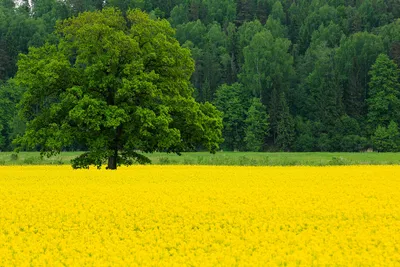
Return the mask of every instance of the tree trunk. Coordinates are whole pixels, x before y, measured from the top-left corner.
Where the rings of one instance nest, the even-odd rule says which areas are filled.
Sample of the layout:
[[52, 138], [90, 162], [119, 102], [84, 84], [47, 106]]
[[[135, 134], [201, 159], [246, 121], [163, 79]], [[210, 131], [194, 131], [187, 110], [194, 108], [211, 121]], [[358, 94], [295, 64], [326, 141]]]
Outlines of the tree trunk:
[[[111, 146], [109, 147], [114, 151], [113, 155], [109, 156], [108, 161], [108, 165], [106, 169], [111, 170], [115, 170], [117, 169], [118, 151], [118, 147], [119, 139], [122, 129], [120, 124], [115, 130], [115, 134], [113, 142]], [[107, 103], [109, 105], [115, 105], [115, 90], [112, 89], [114, 88], [108, 88], [108, 92]]]
[[117, 169], [118, 159], [119, 141], [120, 137], [122, 133], [122, 126], [118, 126], [116, 130], [115, 131], [115, 136], [113, 144], [111, 149], [113, 149], [113, 155], [109, 156], [108, 160], [108, 164], [107, 169], [111, 170], [115, 170]]
[[108, 158], [108, 165], [107, 169], [112, 170], [116, 170], [117, 168], [117, 160], [118, 152], [119, 151], [115, 150], [113, 155]]

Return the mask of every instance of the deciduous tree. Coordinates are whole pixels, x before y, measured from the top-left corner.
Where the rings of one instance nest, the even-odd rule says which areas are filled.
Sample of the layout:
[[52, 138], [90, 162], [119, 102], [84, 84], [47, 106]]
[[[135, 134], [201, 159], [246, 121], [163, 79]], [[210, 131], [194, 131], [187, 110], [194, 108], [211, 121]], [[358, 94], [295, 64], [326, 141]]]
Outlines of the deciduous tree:
[[367, 116], [369, 125], [374, 132], [378, 125], [387, 127], [390, 121], [400, 121], [400, 81], [399, 83], [400, 73], [396, 64], [385, 54], [378, 55], [378, 57], [370, 72], [371, 80], [369, 84], [369, 98], [367, 99], [368, 107], [368, 112]]
[[266, 108], [261, 102], [259, 98], [253, 98], [251, 105], [247, 112], [247, 117], [245, 121], [245, 134], [244, 141], [246, 142], [246, 146], [247, 150], [252, 151], [262, 151], [265, 141], [265, 137], [269, 135], [269, 124], [268, 120], [269, 116], [266, 112]]
[[248, 102], [249, 96], [246, 92], [241, 84], [236, 83], [230, 86], [225, 84], [219, 87], [216, 93], [215, 104], [220, 111], [223, 112], [223, 126], [224, 124], [223, 133], [224, 139], [223, 148], [230, 150], [245, 150], [245, 144], [243, 139], [245, 135], [244, 133], [245, 127], [246, 112], [248, 108]]
[[108, 169], [116, 169], [119, 164], [131, 164], [135, 161], [145, 163], [150, 161], [137, 151], [147, 152], [162, 151], [178, 153], [201, 145], [213, 153], [221, 141], [222, 120], [218, 111], [210, 103], [200, 104], [194, 101], [189, 80], [194, 66], [189, 50], [181, 47], [174, 37], [174, 31], [166, 20], [153, 20], [146, 14], [138, 10], [129, 11], [125, 19], [118, 10], [107, 8], [102, 11], [86, 12], [58, 24], [56, 33], [60, 39], [57, 45], [47, 44], [39, 48], [30, 48], [29, 54], [20, 56], [16, 81], [27, 90], [20, 104], [21, 112], [28, 122], [26, 134], [18, 140], [20, 144], [28, 147], [39, 146], [42, 154], [49, 156], [59, 153], [63, 148], [75, 142], [87, 145], [88, 151], [72, 161], [74, 168], [87, 168], [91, 163], [99, 167], [108, 159]]

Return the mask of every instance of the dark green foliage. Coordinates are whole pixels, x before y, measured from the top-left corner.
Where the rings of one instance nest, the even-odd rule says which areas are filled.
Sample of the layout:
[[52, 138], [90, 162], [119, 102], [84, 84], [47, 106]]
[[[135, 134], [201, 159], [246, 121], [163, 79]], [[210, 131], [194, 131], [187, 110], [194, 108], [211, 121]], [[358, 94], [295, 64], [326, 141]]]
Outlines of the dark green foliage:
[[316, 144], [315, 146], [317, 151], [327, 152], [328, 151], [340, 151], [340, 148], [334, 149], [334, 145], [332, 140], [328, 134], [326, 133], [321, 133], [316, 140]]
[[281, 93], [279, 99], [280, 112], [277, 117], [276, 143], [279, 149], [283, 151], [290, 151], [292, 147], [294, 140], [295, 135], [294, 130], [294, 120], [289, 112], [289, 108], [286, 101], [285, 93]]
[[241, 81], [246, 88], [251, 91], [252, 95], [261, 99], [261, 102], [266, 106], [270, 104], [272, 91], [277, 89], [277, 92], [286, 92], [289, 86], [290, 79], [293, 72], [293, 59], [288, 52], [290, 41], [283, 38], [274, 38], [269, 30], [264, 30], [255, 34], [249, 45], [244, 48], [244, 63], [242, 69], [242, 71], [239, 76]]
[[400, 135], [397, 123], [393, 121], [391, 121], [388, 126], [388, 127], [381, 126], [379, 125], [376, 129], [375, 133], [372, 137], [373, 146], [375, 150], [382, 152], [386, 151], [391, 152], [398, 152], [400, 148], [400, 144], [399, 139]]
[[275, 19], [270, 16], [267, 21], [265, 26], [267, 30], [269, 30], [273, 36], [273, 37], [278, 38], [287, 38], [288, 36], [287, 27], [283, 25], [282, 25], [280, 21]]
[[335, 151], [358, 152], [366, 150], [369, 148], [369, 143], [366, 137], [366, 131], [355, 118], [352, 118], [346, 115], [344, 115], [337, 119], [335, 123], [332, 131], [331, 150]]
[[287, 23], [286, 22], [286, 16], [283, 9], [282, 3], [278, 0], [273, 4], [271, 12], [269, 17], [278, 21], [283, 24]]
[[295, 151], [303, 152], [307, 152], [314, 151], [314, 149], [316, 141], [315, 137], [313, 135], [313, 131], [311, 121], [309, 120], [304, 121], [302, 117], [298, 116], [294, 119], [296, 136], [295, 142], [293, 147]]
[[340, 150], [346, 152], [360, 152], [366, 150], [368, 147], [368, 142], [367, 138], [359, 136], [360, 135], [347, 135], [342, 138], [342, 139], [340, 143]]
[[207, 14], [206, 21], [210, 23], [213, 22], [217, 22], [221, 25], [223, 26], [227, 26], [229, 22], [235, 21], [236, 17], [236, 5], [235, 0], [203, 0], [203, 4], [206, 11], [207, 9]]
[[238, 56], [237, 57], [238, 64], [241, 66], [244, 64], [244, 48], [248, 46], [252, 40], [255, 35], [256, 34], [260, 32], [264, 29], [262, 24], [261, 24], [259, 20], [253, 20], [255, 21], [250, 21], [246, 22], [238, 28], [237, 39], [236, 41], [237, 51]]
[[12, 80], [9, 80], [9, 82], [4, 84], [0, 84], [0, 151], [9, 150], [13, 148], [12, 142], [14, 138], [23, 133], [24, 129], [24, 125], [20, 126], [19, 124], [20, 118], [18, 117], [16, 105], [20, 101], [22, 93], [21, 89], [17, 86], [16, 86]]
[[266, 136], [269, 135], [269, 124], [268, 120], [269, 116], [266, 112], [266, 108], [262, 104], [259, 98], [253, 98], [251, 105], [247, 113], [247, 117], [245, 121], [245, 134], [244, 141], [246, 142], [246, 146], [247, 150], [252, 151], [261, 151], [264, 145]]
[[302, 104], [306, 106], [307, 113], [307, 117], [314, 121], [320, 121], [327, 125], [332, 125], [334, 120], [335, 120], [343, 113], [342, 100], [342, 93], [339, 86], [337, 78], [334, 71], [334, 63], [333, 59], [335, 54], [334, 50], [323, 45], [315, 47], [313, 47], [308, 50], [304, 59], [305, 63], [311, 65], [311, 71], [305, 79], [302, 88], [307, 96], [307, 100]]
[[345, 111], [350, 116], [360, 119], [366, 115], [367, 111], [366, 101], [367, 97], [369, 77], [368, 72], [378, 56], [383, 50], [383, 44], [381, 39], [377, 36], [366, 32], [357, 33], [342, 41], [336, 55], [337, 66], [337, 70], [339, 77], [339, 81], [343, 89], [343, 95]]
[[[112, 31], [128, 32], [132, 23], [128, 18], [129, 10], [137, 8], [147, 12], [152, 20], [166, 18], [176, 30], [175, 36], [182, 47], [189, 49], [194, 65], [190, 77], [190, 93], [199, 103], [214, 102], [224, 114], [223, 148], [229, 150], [258, 150], [259, 146], [247, 147], [244, 137], [260, 135], [246, 130], [247, 113], [254, 97], [260, 99], [268, 116], [269, 128], [264, 135], [262, 150], [329, 151], [361, 151], [373, 146], [372, 139], [378, 127], [388, 128], [390, 121], [400, 124], [398, 97], [398, 71], [400, 64], [400, 1], [393, 0], [227, 0], [20, 0], [17, 5], [11, 0], [1, 0], [0, 5], [0, 91], [0, 149], [9, 150], [14, 148], [12, 141], [25, 132], [25, 120], [15, 115], [15, 106], [24, 90], [32, 90], [24, 84], [16, 85], [5, 81], [16, 76], [18, 53], [27, 54], [30, 47], [43, 47], [38, 50], [31, 48], [30, 53], [36, 57], [38, 76], [30, 75], [31, 83], [38, 88], [33, 98], [41, 98], [37, 105], [51, 106], [59, 101], [58, 94], [48, 94], [48, 88], [56, 88], [55, 84], [61, 83], [60, 89], [75, 86], [73, 92], [75, 98], [81, 86], [80, 82], [90, 78], [93, 82], [84, 85], [103, 94], [108, 81], [104, 72], [113, 74], [117, 84], [129, 80], [133, 72], [116, 75], [123, 69], [115, 67], [105, 71], [105, 67], [88, 62], [90, 57], [83, 61], [74, 56], [80, 52], [60, 43], [60, 35], [53, 34], [57, 21], [78, 16], [81, 12], [101, 10], [111, 7], [118, 8], [125, 21], [118, 26], [112, 27]], [[144, 69], [141, 82], [156, 79], [151, 70], [162, 71], [170, 62], [157, 61], [159, 54], [154, 41], [151, 48], [145, 43], [139, 49], [129, 43], [121, 42], [119, 34], [107, 32], [106, 36], [113, 36], [109, 44], [117, 43], [118, 50], [123, 53], [143, 51], [149, 55], [146, 60], [151, 66]], [[84, 46], [90, 48], [104, 66], [109, 58], [116, 58], [124, 64], [130, 59], [104, 52], [102, 57], [98, 39], [103, 36], [99, 27], [88, 34]], [[89, 147], [81, 139], [70, 142], [58, 141], [51, 145], [68, 144], [62, 149], [87, 151]], [[85, 73], [67, 66], [89, 65]], [[84, 155], [81, 161], [92, 160], [93, 155]], [[31, 144], [31, 149], [36, 150], [43, 147]], [[8, 94], [11, 88], [19, 94], [13, 95]], [[204, 148], [193, 144], [190, 149], [200, 149]], [[180, 70], [192, 68], [191, 63]], [[71, 111], [77, 118], [80, 112]], [[61, 131], [51, 126], [53, 132]], [[106, 115], [99, 113], [96, 119]], [[141, 66], [131, 66], [140, 70]], [[64, 52], [70, 55], [63, 58]], [[86, 107], [94, 104], [87, 102]], [[162, 44], [164, 40], [156, 39]]]
[[311, 38], [314, 31], [317, 30], [320, 25], [325, 25], [326, 27], [329, 23], [338, 21], [338, 16], [337, 11], [334, 7], [327, 5], [323, 5], [307, 16], [302, 25], [299, 32], [299, 40], [300, 52], [305, 51], [310, 44]]
[[[400, 19], [398, 19], [393, 22], [377, 29], [376, 31], [378, 32], [380, 37], [382, 38], [385, 48], [387, 54], [396, 62], [399, 67], [400, 65]], [[400, 6], [400, 1], [399, 3], [399, 8]]]
[[367, 101], [368, 105], [368, 124], [371, 129], [376, 129], [378, 125], [383, 126], [387, 126], [390, 121], [400, 121], [400, 99], [399, 101], [400, 93], [400, 72], [395, 63], [385, 54], [380, 54], [370, 72], [371, 79], [369, 85], [369, 97]]
[[309, 152], [314, 150], [314, 146], [315, 140], [311, 134], [300, 134], [296, 139], [295, 143], [294, 150], [301, 152]]
[[244, 140], [245, 134], [245, 127], [246, 113], [249, 105], [248, 96], [243, 89], [243, 85], [236, 83], [230, 86], [226, 85], [225, 84], [218, 88], [216, 95], [215, 104], [218, 109], [223, 113], [223, 123], [224, 127], [223, 130], [224, 142], [222, 145], [223, 148], [229, 150], [245, 150], [245, 144]]

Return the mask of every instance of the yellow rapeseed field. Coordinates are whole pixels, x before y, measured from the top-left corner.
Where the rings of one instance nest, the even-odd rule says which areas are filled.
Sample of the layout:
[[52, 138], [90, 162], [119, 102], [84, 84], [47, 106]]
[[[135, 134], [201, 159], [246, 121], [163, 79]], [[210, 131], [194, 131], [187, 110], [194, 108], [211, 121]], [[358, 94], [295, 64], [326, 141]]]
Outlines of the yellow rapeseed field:
[[0, 266], [250, 266], [400, 266], [400, 166], [297, 167], [229, 167], [195, 166], [135, 166], [114, 171], [98, 170], [73, 170], [68, 166], [57, 167], [47, 166], [0, 167]]

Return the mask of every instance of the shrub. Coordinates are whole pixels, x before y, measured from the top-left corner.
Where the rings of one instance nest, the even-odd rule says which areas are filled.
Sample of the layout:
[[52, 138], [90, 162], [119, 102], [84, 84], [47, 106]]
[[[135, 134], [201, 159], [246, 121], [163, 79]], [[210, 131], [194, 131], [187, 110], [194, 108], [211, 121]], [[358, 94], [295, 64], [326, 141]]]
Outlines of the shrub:
[[190, 158], [184, 158], [183, 160], [183, 164], [188, 165], [194, 165], [194, 160]]
[[32, 164], [38, 164], [41, 160], [42, 162], [42, 158], [40, 157], [28, 157], [24, 159], [23, 162], [25, 164], [31, 165]]
[[332, 157], [332, 159], [327, 163], [330, 165], [335, 165], [333, 166], [342, 165], [347, 165], [347, 163], [345, 159], [341, 157]]
[[167, 157], [160, 157], [159, 160], [159, 164], [163, 165], [167, 165], [171, 163], [170, 159]]
[[17, 153], [12, 153], [10, 156], [10, 160], [13, 161], [17, 161], [19, 157]]

